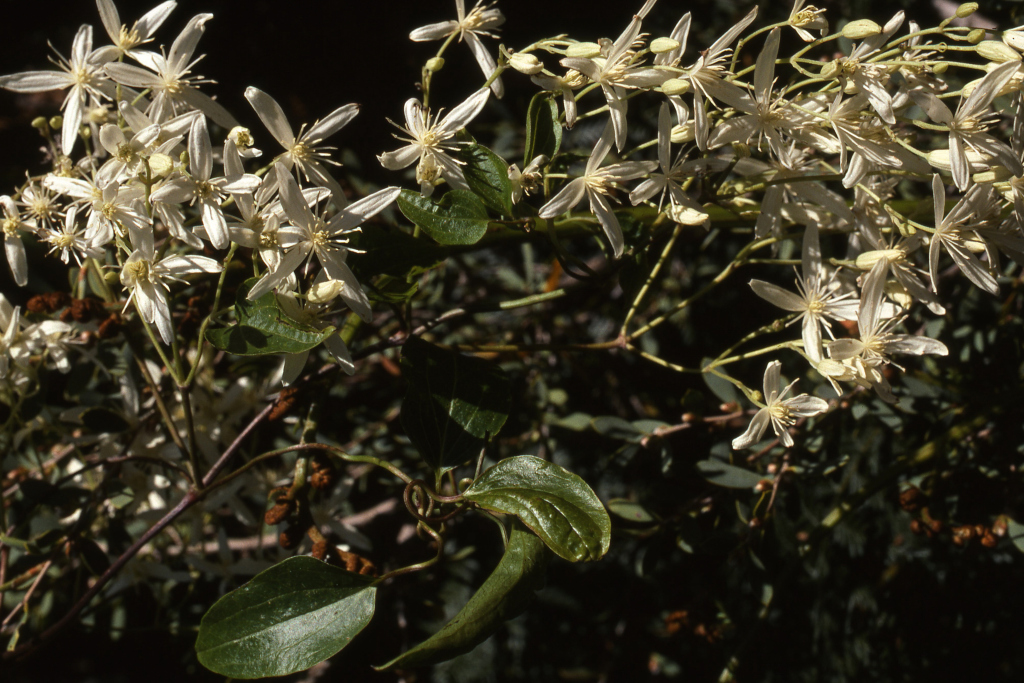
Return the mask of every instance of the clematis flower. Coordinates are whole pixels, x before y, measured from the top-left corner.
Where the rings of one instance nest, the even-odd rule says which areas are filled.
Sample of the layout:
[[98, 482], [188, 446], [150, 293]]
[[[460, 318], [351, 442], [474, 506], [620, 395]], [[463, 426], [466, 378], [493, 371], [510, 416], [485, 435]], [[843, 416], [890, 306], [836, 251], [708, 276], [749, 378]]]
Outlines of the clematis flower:
[[439, 112], [432, 120], [428, 110], [425, 115], [419, 100], [407, 99], [404, 109], [406, 124], [405, 128], [394, 124], [411, 138], [394, 137], [410, 142], [406, 146], [392, 152], [387, 152], [378, 156], [380, 163], [389, 170], [399, 170], [407, 167], [417, 160], [416, 179], [420, 186], [422, 196], [430, 196], [442, 177], [454, 188], [469, 189], [458, 163], [446, 153], [458, 149], [458, 143], [450, 141], [457, 131], [463, 128], [481, 111], [489, 96], [489, 90], [481, 88], [441, 119]]
[[290, 170], [294, 167], [310, 182], [330, 190], [337, 206], [344, 207], [347, 202], [345, 195], [337, 181], [333, 178], [323, 164], [340, 165], [329, 158], [329, 152], [336, 148], [319, 144], [325, 139], [333, 135], [350, 122], [359, 113], [359, 104], [350, 104], [339, 107], [322, 120], [317, 121], [306, 131], [302, 126], [297, 137], [282, 108], [271, 96], [253, 87], [248, 87], [244, 95], [269, 131], [286, 151], [274, 159]]
[[597, 218], [611, 246], [615, 258], [620, 257], [624, 251], [624, 240], [621, 227], [606, 197], [623, 181], [638, 178], [658, 167], [655, 162], [624, 162], [604, 167], [599, 166], [611, 149], [615, 133], [613, 123], [609, 120], [587, 163], [584, 175], [569, 182], [539, 212], [540, 218], [549, 219], [569, 211], [587, 196], [591, 210]]
[[328, 221], [314, 214], [310, 209], [291, 174], [280, 163], [275, 168], [280, 198], [290, 223], [278, 230], [278, 240], [286, 251], [277, 267], [264, 275], [249, 292], [248, 299], [253, 300], [274, 288], [303, 263], [308, 261], [315, 255], [330, 279], [342, 282], [344, 286], [341, 296], [351, 308], [367, 322], [372, 317], [368, 298], [345, 261], [347, 257], [347, 234], [357, 230], [361, 223], [390, 205], [402, 190], [397, 187], [389, 187], [372, 194], [348, 206]]
[[817, 39], [809, 30], [815, 30], [819, 32], [819, 37], [824, 37], [828, 30], [828, 21], [824, 17], [825, 9], [819, 9], [812, 5], [804, 7], [805, 0], [795, 0], [787, 23], [795, 30], [803, 41], [812, 42]]
[[[496, 69], [496, 63], [480, 40], [480, 36], [498, 37], [489, 30], [504, 24], [505, 18], [500, 10], [492, 8], [494, 3], [482, 6], [482, 0], [478, 1], [467, 16], [465, 9], [465, 0], [456, 0], [457, 19], [432, 24], [416, 29], [409, 34], [410, 40], [417, 42], [440, 40], [458, 32], [460, 42], [464, 39], [473, 54], [485, 77], [489, 79]], [[501, 98], [504, 92], [500, 76], [492, 82], [490, 87], [496, 97]]]
[[34, 93], [69, 88], [68, 93], [62, 105], [63, 117], [61, 144], [64, 154], [70, 155], [77, 139], [85, 110], [90, 99], [112, 98], [115, 89], [103, 71], [103, 64], [95, 59], [92, 48], [93, 32], [91, 25], [83, 25], [77, 32], [72, 45], [71, 59], [67, 60], [58, 53], [59, 59], [56, 63], [61, 71], [30, 71], [0, 77], [0, 87], [19, 93]]
[[136, 49], [141, 45], [151, 41], [156, 31], [166, 20], [178, 4], [173, 0], [167, 0], [145, 14], [130, 27], [121, 23], [121, 20], [113, 0], [95, 0], [104, 27], [113, 45], [97, 49], [97, 57], [101, 62], [114, 61], [125, 55], [133, 57]]
[[130, 292], [125, 309], [133, 302], [142, 317], [148, 322], [155, 325], [166, 344], [171, 344], [174, 334], [168, 300], [169, 282], [182, 282], [185, 275], [204, 273], [219, 273], [223, 266], [215, 259], [193, 255], [171, 255], [157, 261], [153, 233], [149, 230], [133, 230], [129, 232], [133, 251], [123, 265], [120, 275], [121, 284]]
[[60, 257], [63, 263], [68, 264], [70, 255], [74, 254], [77, 263], [81, 265], [83, 256], [94, 258], [99, 258], [103, 256], [102, 242], [97, 242], [95, 232], [91, 238], [87, 234], [89, 230], [81, 231], [79, 223], [76, 219], [78, 208], [72, 204], [67, 210], [64, 222], [59, 230], [57, 229], [44, 228], [41, 234], [42, 239], [51, 245], [50, 253], [61, 251]]
[[974, 184], [964, 196], [949, 212], [945, 213], [945, 187], [939, 175], [935, 174], [932, 182], [935, 229], [929, 248], [929, 270], [931, 279], [932, 291], [937, 293], [937, 284], [938, 262], [941, 248], [945, 248], [962, 272], [978, 287], [992, 294], [998, 294], [999, 289], [997, 281], [982, 262], [965, 244], [964, 233], [971, 230], [969, 222], [982, 212], [982, 208], [993, 201], [991, 187]]
[[822, 399], [804, 394], [785, 398], [798, 380], [794, 380], [780, 392], [781, 376], [781, 363], [773, 360], [766, 368], [763, 380], [765, 405], [756, 413], [746, 431], [732, 441], [732, 448], [736, 450], [747, 448], [761, 440], [769, 424], [785, 448], [793, 447], [794, 442], [788, 430], [798, 418], [810, 417], [827, 411], [828, 403]]
[[15, 281], [20, 286], [24, 286], [27, 282], [27, 259], [24, 245], [21, 238], [21, 233], [36, 233], [35, 226], [25, 221], [22, 217], [18, 207], [9, 196], [4, 195], [0, 197], [0, 203], [4, 216], [2, 223], [4, 247], [8, 263]]

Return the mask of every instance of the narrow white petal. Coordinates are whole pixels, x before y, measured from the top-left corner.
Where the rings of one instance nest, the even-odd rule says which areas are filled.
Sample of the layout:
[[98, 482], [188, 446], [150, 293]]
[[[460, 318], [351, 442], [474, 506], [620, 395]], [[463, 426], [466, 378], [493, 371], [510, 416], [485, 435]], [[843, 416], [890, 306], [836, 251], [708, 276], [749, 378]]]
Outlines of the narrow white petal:
[[448, 21], [431, 24], [413, 30], [409, 35], [409, 39], [415, 42], [420, 42], [438, 40], [447, 36], [458, 29], [458, 22], [450, 20]]
[[249, 86], [245, 91], [244, 95], [251, 105], [264, 125], [276, 140], [287, 150], [294, 146], [295, 138], [293, 130], [283, 110], [274, 98], [259, 89]]
[[313, 143], [318, 142], [331, 136], [351, 121], [359, 112], [360, 105], [352, 103], [342, 106], [330, 113], [329, 115], [312, 126], [303, 137], [303, 140]]
[[550, 200], [543, 206], [538, 214], [540, 218], [548, 219], [561, 215], [575, 207], [584, 197], [586, 190], [585, 178], [578, 178], [571, 181]]
[[486, 103], [490, 93], [490, 89], [480, 89], [448, 113], [436, 127], [436, 132], [440, 134], [453, 133], [465, 127], [482, 109]]
[[755, 415], [747, 429], [743, 434], [735, 438], [732, 442], [732, 449], [737, 450], [744, 449], [761, 440], [767, 428], [770, 421], [770, 415], [767, 409], [761, 409]]
[[350, 231], [391, 204], [397, 198], [401, 191], [400, 187], [389, 187], [378, 191], [350, 205], [330, 220], [327, 226], [328, 231], [334, 234], [344, 233]]
[[588, 193], [592, 210], [602, 227], [610, 243], [615, 258], [621, 257], [624, 252], [624, 238], [619, 222], [606, 198], [597, 192], [588, 189]]

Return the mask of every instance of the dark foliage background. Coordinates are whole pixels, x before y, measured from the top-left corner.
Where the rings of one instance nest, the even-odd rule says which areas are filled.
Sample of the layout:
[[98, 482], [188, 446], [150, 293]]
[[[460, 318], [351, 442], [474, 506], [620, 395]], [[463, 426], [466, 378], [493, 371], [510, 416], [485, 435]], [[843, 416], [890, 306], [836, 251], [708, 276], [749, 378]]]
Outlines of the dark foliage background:
[[[726, 447], [737, 424], [683, 430], [663, 439], [643, 440], [646, 419], [676, 424], [684, 412], [712, 415], [726, 399], [698, 379], [674, 375], [634, 357], [594, 354], [498, 358], [516, 383], [512, 415], [493, 456], [542, 451], [582, 476], [603, 498], [635, 504], [617, 518], [611, 554], [599, 564], [578, 566], [555, 560], [549, 568], [549, 585], [530, 609], [476, 651], [433, 671], [407, 672], [406, 680], [467, 681], [715, 680], [733, 660], [740, 681], [1018, 680], [1024, 667], [1020, 635], [1022, 557], [1008, 533], [988, 548], [973, 527], [991, 531], [1004, 515], [1024, 521], [1022, 486], [1022, 284], [1019, 276], [995, 299], [969, 287], [962, 278], [946, 287], [949, 314], [928, 332], [950, 346], [950, 358], [910, 366], [897, 410], [861, 393], [788, 457], [797, 471], [783, 479], [768, 517], [765, 495], [710, 485], [694, 465]], [[214, 13], [199, 50], [210, 55], [195, 70], [223, 83], [213, 90], [273, 154], [273, 145], [240, 93], [253, 84], [281, 101], [293, 122], [313, 120], [345, 102], [361, 102], [362, 114], [337, 137], [351, 173], [384, 179], [374, 155], [392, 146], [386, 116], [397, 120], [432, 46], [403, 39], [412, 28], [453, 15], [452, 3], [184, 0], [160, 34], [167, 43], [193, 12]], [[3, 681], [79, 682], [221, 680], [197, 665], [192, 649], [195, 629], [208, 604], [241, 581], [180, 583], [161, 596], [141, 585], [129, 590], [127, 625], [114, 628], [105, 612], [65, 633], [34, 659], [0, 673]], [[501, 550], [492, 525], [474, 517], [459, 523], [454, 537], [476, 547], [472, 556], [384, 589], [375, 619], [356, 641], [316, 674], [295, 675], [288, 680], [398, 680], [369, 670], [437, 628], [447, 605], [463, 602], [489, 572]], [[708, 350], [724, 348], [770, 315], [745, 288], [730, 288], [728, 295], [697, 305], [685, 319], [661, 329], [651, 340], [668, 359], [690, 364]], [[619, 3], [519, 0], [500, 6], [508, 18], [502, 41], [515, 46], [563, 30], [582, 39], [616, 35], [636, 7]], [[520, 338], [537, 340], [547, 331], [579, 339], [601, 338], [615, 322], [638, 275], [627, 264], [621, 278], [515, 324]], [[80, 22], [91, 22], [102, 33], [92, 1], [65, 2], [54, 21], [40, 13], [9, 24], [0, 54], [3, 73], [42, 66], [48, 41], [66, 50]], [[358, 383], [335, 387], [324, 411], [336, 416], [334, 437], [343, 441], [398, 404], [404, 387], [381, 363], [367, 364]], [[0, 146], [4, 151], [2, 183], [11, 188], [39, 145], [27, 122], [57, 105], [60, 99], [20, 96], [0, 92]], [[522, 263], [517, 249], [463, 257], [442, 283], [448, 296], [507, 286], [497, 274]], [[698, 234], [682, 246], [659, 295], [667, 300], [689, 290], [733, 255], [726, 244], [702, 251]], [[644, 29], [664, 34], [684, 9], [695, 11], [694, 45], [706, 45], [748, 7], [726, 2], [699, 9], [662, 0]], [[478, 76], [467, 50], [452, 50], [433, 101], [457, 103]], [[487, 112], [494, 127], [524, 112], [532, 90], [521, 83]], [[360, 530], [400, 561], [409, 548], [392, 546], [400, 520], [385, 516]], [[369, 476], [350, 496], [354, 511], [396, 494], [384, 481]], [[883, 20], [904, 3], [829, 5], [830, 13]], [[863, 503], [831, 533], [819, 533], [821, 520], [843, 499]], [[486, 316], [442, 341], [488, 341]], [[396, 422], [376, 436], [386, 457], [408, 457], [395, 442]], [[935, 449], [927, 464], [891, 471], [926, 443]], [[1003, 26], [1016, 25], [1009, 2], [983, 9]], [[136, 18], [150, 3], [121, 1], [122, 18]], [[937, 15], [920, 2], [907, 8], [923, 24]], [[759, 25], [784, 18], [789, 8], [765, 8]], [[746, 466], [765, 472], [780, 456], [770, 453]], [[2, 290], [13, 300], [21, 296], [3, 268]], [[955, 530], [968, 527], [974, 537], [958, 545]], [[540, 250], [536, 262], [549, 263], [551, 255]], [[768, 268], [749, 276], [773, 278]]]

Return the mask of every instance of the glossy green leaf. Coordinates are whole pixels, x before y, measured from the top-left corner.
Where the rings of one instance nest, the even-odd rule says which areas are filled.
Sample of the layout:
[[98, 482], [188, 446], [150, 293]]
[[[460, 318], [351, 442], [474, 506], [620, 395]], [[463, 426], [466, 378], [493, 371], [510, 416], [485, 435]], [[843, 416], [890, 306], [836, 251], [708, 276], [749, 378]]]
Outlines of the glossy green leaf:
[[483, 202], [487, 207], [498, 213], [507, 217], [512, 217], [513, 205], [511, 197], [512, 186], [508, 176], [508, 164], [490, 149], [481, 145], [471, 145], [461, 148], [458, 154], [459, 159], [464, 162], [462, 168], [465, 179], [470, 188]]
[[446, 245], [472, 245], [479, 241], [486, 233], [489, 220], [486, 207], [471, 191], [455, 189], [446, 193], [438, 200], [422, 196], [418, 193], [403, 189], [397, 200], [398, 207], [406, 218], [419, 227], [439, 244]]
[[547, 554], [546, 546], [534, 535], [521, 529], [513, 529], [509, 543], [499, 564], [480, 588], [454, 618], [427, 640], [377, 669], [408, 668], [441, 662], [470, 651], [489, 637], [506, 621], [520, 614], [532, 600], [536, 591], [543, 587]]
[[526, 131], [526, 139], [524, 157], [524, 167], [538, 155], [542, 154], [552, 158], [558, 151], [561, 145], [562, 135], [562, 126], [559, 120], [558, 106], [548, 93], [538, 93], [531, 101], [527, 112]]
[[716, 459], [710, 459], [697, 462], [696, 466], [698, 470], [705, 479], [717, 485], [729, 488], [749, 489], [754, 487], [763, 479], [761, 475]]
[[611, 523], [608, 513], [595, 493], [580, 477], [555, 464], [533, 456], [523, 455], [502, 460], [482, 474], [463, 494], [466, 499], [487, 510], [516, 516], [535, 533], [559, 556], [570, 561], [590, 561], [600, 559], [608, 550], [610, 543]]
[[259, 574], [246, 584], [218, 600], [202, 619], [196, 646], [199, 661], [210, 670], [228, 677], [246, 679], [285, 675], [306, 669], [328, 658], [346, 646], [369, 622], [374, 612], [376, 590], [372, 579], [337, 568], [310, 557], [301, 556], [290, 558]]
[[334, 328], [317, 329], [288, 317], [279, 306], [276, 295], [271, 291], [251, 302], [245, 298], [257, 279], [252, 277], [240, 286], [236, 295], [235, 312], [238, 324], [227, 327], [207, 330], [206, 339], [217, 348], [236, 355], [251, 356], [285, 353], [299, 353], [316, 347], [334, 332]]
[[503, 371], [494, 363], [446, 350], [417, 338], [412, 338], [403, 346], [402, 359], [403, 375], [409, 383], [409, 389], [402, 403], [401, 421], [408, 435], [427, 463], [437, 471], [447, 471], [477, 456], [487, 439], [500, 431], [508, 416], [511, 392], [509, 382]]

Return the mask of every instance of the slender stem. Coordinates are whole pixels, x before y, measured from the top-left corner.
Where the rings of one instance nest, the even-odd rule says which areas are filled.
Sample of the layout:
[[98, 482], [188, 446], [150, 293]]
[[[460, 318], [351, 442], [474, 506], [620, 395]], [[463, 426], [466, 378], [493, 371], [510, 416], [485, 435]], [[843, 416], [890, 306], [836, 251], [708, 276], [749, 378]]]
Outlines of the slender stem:
[[681, 224], [677, 224], [664, 248], [658, 260], [633, 301], [622, 324], [619, 332], [620, 336], [625, 337], [627, 333], [628, 326], [636, 312], [640, 303], [646, 295], [651, 285], [658, 275], [662, 267], [667, 260], [670, 253], [676, 241], [681, 234], [684, 226]]

